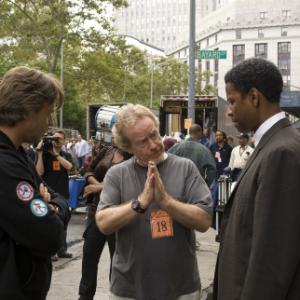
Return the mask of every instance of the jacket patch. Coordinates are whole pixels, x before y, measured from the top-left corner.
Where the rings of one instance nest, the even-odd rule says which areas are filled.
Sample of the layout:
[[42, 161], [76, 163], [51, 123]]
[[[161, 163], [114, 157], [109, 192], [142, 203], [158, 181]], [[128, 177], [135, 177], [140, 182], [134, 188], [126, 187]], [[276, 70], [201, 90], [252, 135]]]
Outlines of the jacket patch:
[[39, 199], [33, 199], [30, 204], [31, 212], [37, 217], [44, 217], [48, 212], [48, 208], [47, 204], [43, 201]]
[[19, 199], [23, 201], [28, 201], [32, 199], [34, 194], [34, 190], [32, 186], [27, 182], [26, 181], [22, 181], [20, 182], [19, 182], [16, 188], [16, 193]]

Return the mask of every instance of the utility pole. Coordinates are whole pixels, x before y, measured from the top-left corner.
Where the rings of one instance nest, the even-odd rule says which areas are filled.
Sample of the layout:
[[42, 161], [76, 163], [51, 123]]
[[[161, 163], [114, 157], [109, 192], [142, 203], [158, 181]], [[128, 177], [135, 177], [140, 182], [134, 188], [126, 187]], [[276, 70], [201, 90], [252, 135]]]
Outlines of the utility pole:
[[189, 88], [188, 103], [188, 119], [192, 119], [192, 123], [195, 123], [195, 24], [196, 14], [195, 10], [196, 10], [195, 0], [190, 0], [190, 28], [189, 49], [189, 77], [188, 84]]
[[[61, 49], [60, 62], [60, 80], [63, 87], [64, 84], [64, 64], [63, 57], [64, 59], [63, 46], [63, 40], [61, 44], [61, 48], [60, 51]], [[60, 109], [59, 118], [60, 129], [61, 128], [63, 128], [63, 104]]]

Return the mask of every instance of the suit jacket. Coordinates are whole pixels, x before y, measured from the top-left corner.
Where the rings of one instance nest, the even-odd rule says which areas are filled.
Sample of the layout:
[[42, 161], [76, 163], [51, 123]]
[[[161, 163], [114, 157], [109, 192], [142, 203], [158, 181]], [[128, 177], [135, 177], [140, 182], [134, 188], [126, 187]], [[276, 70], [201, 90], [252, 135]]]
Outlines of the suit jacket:
[[236, 186], [231, 195], [225, 208], [220, 233], [221, 239], [215, 275], [214, 288], [214, 300], [234, 300], [238, 299], [247, 300], [300, 300], [300, 133], [292, 127], [287, 119], [282, 119], [265, 133], [249, 160], [238, 181]]

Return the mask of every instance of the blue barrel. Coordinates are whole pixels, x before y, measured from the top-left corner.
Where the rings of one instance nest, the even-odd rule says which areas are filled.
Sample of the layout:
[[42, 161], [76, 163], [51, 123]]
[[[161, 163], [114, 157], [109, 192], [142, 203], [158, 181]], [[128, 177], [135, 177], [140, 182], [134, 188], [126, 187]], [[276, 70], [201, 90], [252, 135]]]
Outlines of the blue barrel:
[[71, 207], [73, 209], [78, 207], [78, 197], [82, 191], [84, 186], [85, 186], [86, 181], [84, 177], [71, 177], [73, 178], [69, 178], [69, 197], [68, 201], [69, 207]]

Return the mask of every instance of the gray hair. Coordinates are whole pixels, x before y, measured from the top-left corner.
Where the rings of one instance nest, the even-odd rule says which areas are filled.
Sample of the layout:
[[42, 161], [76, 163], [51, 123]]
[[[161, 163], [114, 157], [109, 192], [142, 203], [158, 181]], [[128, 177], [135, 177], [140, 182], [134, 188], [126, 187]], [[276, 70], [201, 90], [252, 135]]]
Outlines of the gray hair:
[[137, 104], [127, 104], [120, 109], [116, 114], [116, 122], [113, 127], [112, 131], [114, 139], [114, 143], [121, 149], [128, 152], [132, 152], [130, 150], [131, 146], [129, 141], [125, 134], [125, 130], [135, 125], [137, 121], [147, 117], [154, 121], [156, 128], [159, 128], [159, 123], [158, 119], [149, 109], [144, 106]]

